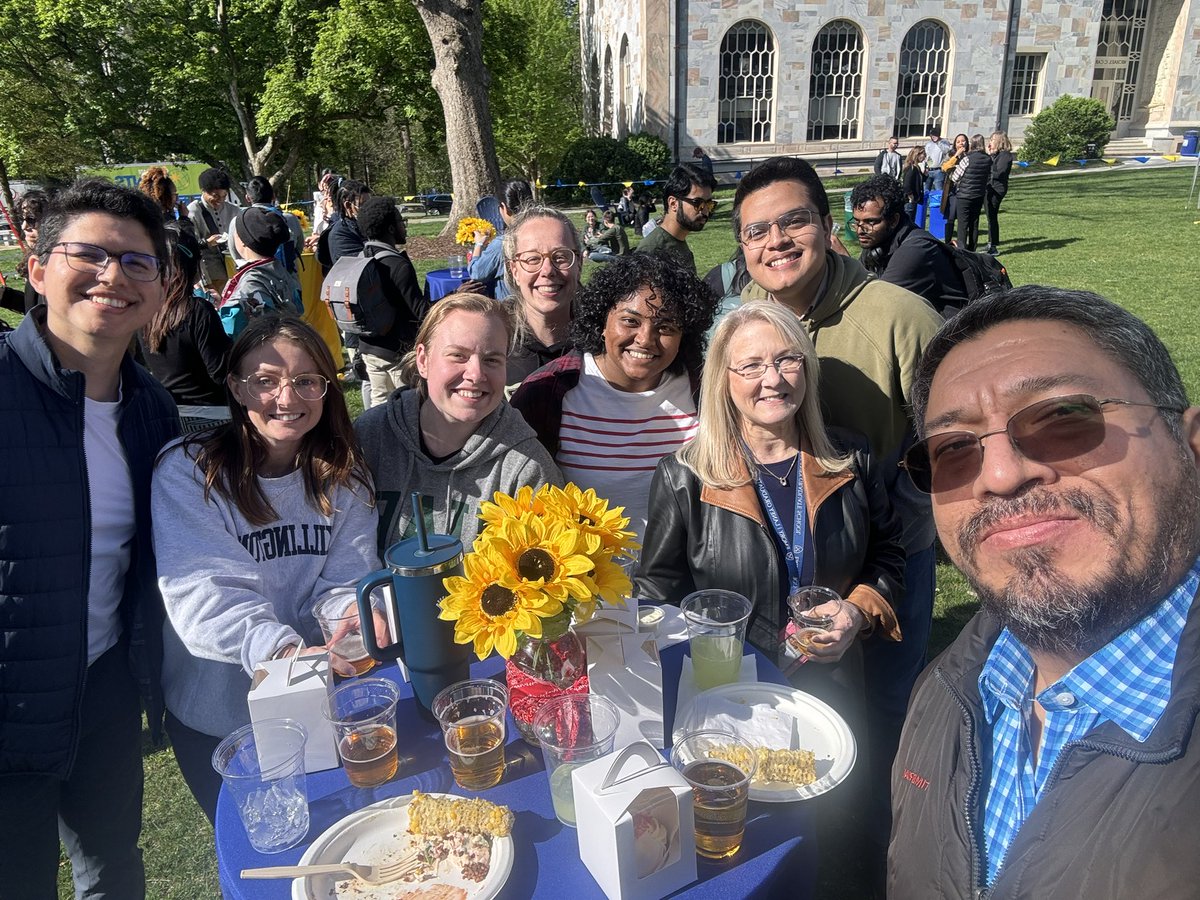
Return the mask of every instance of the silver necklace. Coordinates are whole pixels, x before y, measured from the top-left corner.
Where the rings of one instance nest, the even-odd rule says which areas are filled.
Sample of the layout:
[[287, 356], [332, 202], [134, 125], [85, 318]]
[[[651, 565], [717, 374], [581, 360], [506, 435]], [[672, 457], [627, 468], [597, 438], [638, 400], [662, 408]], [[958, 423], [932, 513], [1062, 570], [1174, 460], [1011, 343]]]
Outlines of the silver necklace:
[[788, 487], [788, 480], [792, 473], [799, 458], [799, 452], [792, 459], [788, 469], [782, 477], [776, 474], [766, 467], [766, 465], [760, 462], [755, 459], [755, 463], [761, 471], [778, 481], [781, 487]]

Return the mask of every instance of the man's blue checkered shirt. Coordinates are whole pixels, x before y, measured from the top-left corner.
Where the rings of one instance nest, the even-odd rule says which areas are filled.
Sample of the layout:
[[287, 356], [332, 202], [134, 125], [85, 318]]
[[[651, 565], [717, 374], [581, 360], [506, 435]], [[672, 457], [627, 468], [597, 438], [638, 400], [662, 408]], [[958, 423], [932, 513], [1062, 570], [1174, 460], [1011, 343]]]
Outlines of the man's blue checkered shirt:
[[1034, 663], [1027, 649], [1005, 628], [993, 647], [978, 679], [985, 719], [992, 727], [990, 777], [984, 806], [982, 851], [987, 863], [987, 884], [993, 884], [1011, 843], [1036, 804], [1064, 747], [1105, 722], [1113, 722], [1137, 741], [1145, 742], [1160, 719], [1170, 698], [1172, 670], [1189, 609], [1200, 586], [1200, 558], [1178, 586], [1145, 616], [1035, 697], [1046, 713], [1037, 760], [1031, 754], [1028, 723], [1033, 701]]

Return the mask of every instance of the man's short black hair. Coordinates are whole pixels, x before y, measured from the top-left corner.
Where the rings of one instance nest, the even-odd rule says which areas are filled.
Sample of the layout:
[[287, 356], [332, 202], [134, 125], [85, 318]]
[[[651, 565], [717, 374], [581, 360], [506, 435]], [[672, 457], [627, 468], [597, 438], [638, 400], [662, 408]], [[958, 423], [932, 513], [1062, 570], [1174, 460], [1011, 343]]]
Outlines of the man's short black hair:
[[903, 212], [905, 196], [899, 182], [889, 175], [880, 174], [872, 177], [861, 183], [852, 190], [850, 200], [852, 209], [857, 209], [863, 204], [871, 200], [879, 200], [883, 206], [882, 214], [886, 220]]
[[77, 182], [51, 200], [39, 225], [38, 239], [35, 253], [44, 263], [70, 223], [83, 215], [95, 213], [138, 222], [146, 230], [164, 272], [167, 266], [168, 255], [162, 210], [155, 202], [139, 191], [121, 186], [103, 179], [94, 178]]
[[270, 182], [265, 176], [258, 175], [251, 178], [247, 184], [246, 193], [247, 200], [253, 204], [274, 204], [276, 197], [275, 191]]
[[702, 167], [689, 163], [681, 163], [674, 168], [664, 183], [663, 192], [664, 208], [667, 204], [668, 199], [672, 197], [681, 198], [686, 197], [694, 187], [705, 187], [714, 191], [718, 186], [716, 179]]
[[398, 239], [402, 224], [402, 219], [394, 197], [372, 195], [363, 200], [358, 210], [357, 221], [360, 231], [366, 239], [387, 242], [394, 242]]
[[231, 189], [231, 183], [229, 175], [225, 171], [214, 168], [210, 168], [201, 173], [198, 179], [199, 186], [203, 192], [211, 192], [217, 190], [225, 190], [227, 191]]
[[806, 188], [817, 211], [823, 218], [830, 215], [830, 207], [826, 190], [812, 165], [798, 157], [777, 156], [766, 160], [746, 174], [739, 183], [735, 193], [732, 215], [732, 223], [735, 239], [740, 237], [741, 223], [741, 206], [747, 196], [774, 183], [782, 181], [796, 181]]
[[339, 185], [336, 201], [337, 212], [344, 217], [349, 218], [349, 207], [354, 204], [361, 204], [365, 198], [371, 194], [370, 188], [362, 181], [350, 179], [346, 179]]

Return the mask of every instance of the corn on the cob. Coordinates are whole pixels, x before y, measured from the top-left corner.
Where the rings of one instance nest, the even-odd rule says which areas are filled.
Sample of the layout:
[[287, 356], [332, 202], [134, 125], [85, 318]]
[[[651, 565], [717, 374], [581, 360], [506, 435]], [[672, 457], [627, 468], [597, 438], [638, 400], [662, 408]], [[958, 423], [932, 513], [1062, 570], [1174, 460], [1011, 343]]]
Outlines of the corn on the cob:
[[[757, 759], [757, 768], [753, 780], [757, 782], [779, 781], [797, 785], [807, 785], [816, 781], [815, 756], [811, 750], [772, 750], [762, 747], [755, 747], [753, 751]], [[719, 745], [708, 749], [707, 754], [709, 758], [721, 759], [745, 770], [749, 767], [749, 750], [737, 745]]]
[[494, 837], [504, 837], [511, 833], [514, 817], [509, 809], [482, 799], [448, 799], [432, 796], [414, 790], [413, 798], [408, 805], [410, 833], [444, 835], [454, 831], [462, 831]]

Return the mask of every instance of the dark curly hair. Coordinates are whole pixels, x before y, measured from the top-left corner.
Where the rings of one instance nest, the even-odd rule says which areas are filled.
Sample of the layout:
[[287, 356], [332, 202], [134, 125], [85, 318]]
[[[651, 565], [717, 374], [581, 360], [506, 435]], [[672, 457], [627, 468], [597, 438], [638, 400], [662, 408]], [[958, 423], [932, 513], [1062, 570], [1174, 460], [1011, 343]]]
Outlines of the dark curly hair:
[[403, 221], [394, 197], [387, 196], [371, 195], [363, 200], [358, 210], [357, 221], [361, 232], [367, 240], [385, 241], [398, 241], [404, 229]]
[[877, 200], [881, 203], [883, 218], [888, 219], [903, 212], [905, 200], [903, 189], [898, 181], [889, 175], [880, 174], [875, 176], [856, 186], [851, 193], [850, 201], [852, 209], [857, 209], [867, 202]]
[[571, 327], [571, 336], [578, 350], [598, 355], [605, 353], [604, 333], [609, 312], [620, 302], [631, 297], [643, 288], [649, 288], [661, 307], [662, 314], [676, 320], [681, 327], [682, 341], [679, 353], [668, 370], [672, 372], [699, 372], [702, 367], [708, 331], [716, 314], [718, 299], [690, 268], [669, 254], [636, 253], [614, 259], [596, 271], [575, 299], [576, 312]]

